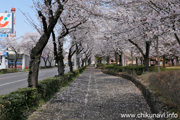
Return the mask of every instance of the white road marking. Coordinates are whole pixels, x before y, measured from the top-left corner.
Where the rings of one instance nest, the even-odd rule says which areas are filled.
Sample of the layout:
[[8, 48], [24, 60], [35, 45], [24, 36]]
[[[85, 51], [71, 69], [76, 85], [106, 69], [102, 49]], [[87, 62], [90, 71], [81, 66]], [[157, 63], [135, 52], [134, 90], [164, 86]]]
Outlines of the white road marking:
[[85, 101], [85, 107], [83, 115], [83, 120], [85, 119], [85, 114], [86, 108], [88, 101], [89, 92], [91, 80], [91, 74], [89, 78], [88, 84], [87, 95], [86, 93], [85, 98], [84, 103]]
[[3, 86], [15, 83], [20, 82], [25, 80], [27, 79], [23, 79], [21, 80], [20, 80], [12, 82], [7, 83], [0, 85], [0, 87]]
[[[11, 82], [3, 84], [0, 85], [0, 87], [3, 86], [15, 83], [27, 80], [27, 78], [23, 79]], [[44, 74], [40, 74], [42, 75], [38, 75], [41, 76], [46, 75]]]
[[88, 88], [87, 93], [85, 96], [85, 106], [87, 106], [88, 101], [88, 97], [89, 93], [88, 95], [90, 86], [91, 78], [91, 74], [90, 76], [88, 84]]

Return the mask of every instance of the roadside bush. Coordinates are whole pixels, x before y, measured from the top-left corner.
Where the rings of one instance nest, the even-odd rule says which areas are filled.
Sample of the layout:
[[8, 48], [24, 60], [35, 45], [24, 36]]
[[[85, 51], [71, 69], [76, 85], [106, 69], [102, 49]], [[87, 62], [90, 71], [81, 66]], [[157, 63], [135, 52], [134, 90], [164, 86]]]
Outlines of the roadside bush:
[[74, 70], [74, 75], [77, 76], [80, 72], [80, 70]]
[[114, 67], [114, 65], [110, 64], [112, 65], [104, 65], [104, 68], [107, 69], [113, 69]]
[[72, 77], [74, 77], [76, 73], [74, 74], [70, 72], [68, 74], [67, 72], [64, 76], [64, 79], [67, 81], [71, 81], [72, 79]]
[[13, 68], [9, 68], [7, 69], [1, 69], [0, 72], [1, 73], [3, 74], [8, 73], [18, 72], [18, 69]]
[[123, 72], [124, 71], [124, 67], [122, 66], [114, 66], [114, 71], [119, 72]]
[[130, 74], [133, 74], [134, 72], [138, 75], [141, 75], [142, 74], [144, 70], [144, 66], [124, 66], [110, 65], [104, 65], [104, 69], [106, 69], [110, 71], [119, 72], [126, 72]]
[[87, 67], [88, 66], [83, 66], [85, 67], [81, 67], [79, 70], [79, 73], [82, 73]]
[[6, 95], [0, 96], [0, 119], [3, 120], [22, 120], [22, 118], [25, 118], [27, 110], [33, 106], [35, 106], [37, 103], [37, 89], [33, 88], [21, 88], [16, 91]]
[[0, 73], [4, 74], [7, 73], [7, 69], [2, 69], [1, 68]]
[[18, 72], [18, 69], [14, 68], [10, 68], [8, 69], [7, 70], [8, 73]]
[[[158, 71], [158, 67], [156, 66], [150, 66], [149, 69], [150, 72], [157, 72]], [[162, 71], [166, 71], [166, 68], [160, 67], [161, 72]]]
[[55, 77], [53, 78], [49, 78], [42, 81], [39, 81], [38, 88], [38, 92], [39, 98], [43, 99], [44, 100], [48, 100], [53, 94], [54, 96], [54, 93], [58, 91], [62, 82], [62, 78], [60, 77]]
[[180, 108], [180, 98], [179, 100], [180, 96], [180, 71], [165, 71], [167, 72], [162, 72], [157, 74], [153, 74], [149, 77], [150, 85], [150, 86], [158, 91], [168, 102], [170, 106], [177, 107], [179, 110]]
[[142, 74], [144, 70], [144, 66], [134, 66], [134, 69], [137, 75], [141, 75]]
[[103, 69], [104, 64], [97, 64], [97, 67], [101, 69], [102, 67]]
[[124, 71], [128, 73], [129, 74], [133, 74], [134, 70], [134, 66], [124, 66]]

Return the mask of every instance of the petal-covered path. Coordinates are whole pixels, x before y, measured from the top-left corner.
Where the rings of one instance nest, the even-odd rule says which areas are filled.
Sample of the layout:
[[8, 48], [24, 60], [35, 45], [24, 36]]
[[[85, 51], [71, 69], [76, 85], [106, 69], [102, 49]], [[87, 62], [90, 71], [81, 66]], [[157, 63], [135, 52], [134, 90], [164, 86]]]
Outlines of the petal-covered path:
[[[142, 94], [138, 88], [130, 81], [117, 77], [109, 75], [103, 73], [99, 70], [90, 67], [82, 74], [73, 81], [71, 85], [62, 92], [57, 93], [42, 109], [34, 113], [28, 120], [122, 120], [135, 120], [138, 118], [133, 118], [133, 116], [142, 113], [146, 113], [151, 114], [150, 109], [147, 104]], [[123, 118], [123, 114], [132, 114], [132, 118]], [[144, 118], [144, 120], [148, 120], [148, 118]], [[138, 119], [143, 120], [143, 118]]]

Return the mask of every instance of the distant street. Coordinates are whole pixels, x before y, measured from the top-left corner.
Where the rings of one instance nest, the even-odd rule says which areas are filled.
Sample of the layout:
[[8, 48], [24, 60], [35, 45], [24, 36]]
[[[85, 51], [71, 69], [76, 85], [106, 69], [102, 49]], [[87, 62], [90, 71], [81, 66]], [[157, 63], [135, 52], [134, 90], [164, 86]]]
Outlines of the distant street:
[[[27, 87], [28, 84], [27, 81], [28, 72], [20, 72], [18, 73], [12, 73], [8, 74], [0, 75], [0, 95], [6, 94], [16, 90], [19, 88], [22, 88]], [[39, 80], [42, 80], [46, 78], [55, 76], [57, 73], [57, 68], [52, 68], [50, 69], [43, 69], [39, 71]], [[66, 67], [65, 69], [65, 73], [67, 73], [69, 71], [69, 67]]]

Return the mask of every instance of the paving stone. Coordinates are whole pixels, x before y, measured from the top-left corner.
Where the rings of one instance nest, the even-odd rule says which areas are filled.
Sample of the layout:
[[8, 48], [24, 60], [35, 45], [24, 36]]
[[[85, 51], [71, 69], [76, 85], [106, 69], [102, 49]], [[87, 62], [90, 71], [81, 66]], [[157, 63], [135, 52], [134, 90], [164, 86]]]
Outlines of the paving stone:
[[[143, 119], [131, 118], [122, 118], [121, 114], [135, 114], [142, 113], [147, 112], [145, 113], [151, 114], [150, 109], [143, 96], [139, 89], [130, 81], [117, 77], [109, 75], [103, 73], [99, 70], [90, 67], [82, 74], [76, 79], [72, 83], [67, 89], [62, 92], [57, 93], [49, 102], [43, 109], [44, 110], [36, 112], [32, 115], [36, 117], [30, 117], [29, 120], [122, 120], [143, 120]], [[144, 120], [149, 120], [151, 119], [145, 118]]]

